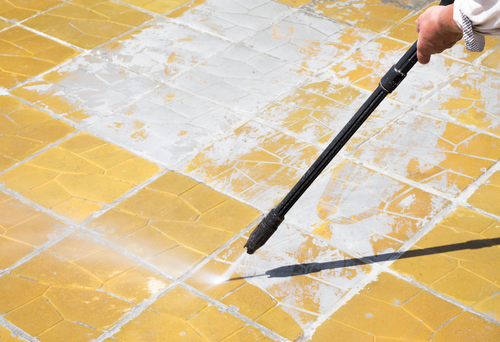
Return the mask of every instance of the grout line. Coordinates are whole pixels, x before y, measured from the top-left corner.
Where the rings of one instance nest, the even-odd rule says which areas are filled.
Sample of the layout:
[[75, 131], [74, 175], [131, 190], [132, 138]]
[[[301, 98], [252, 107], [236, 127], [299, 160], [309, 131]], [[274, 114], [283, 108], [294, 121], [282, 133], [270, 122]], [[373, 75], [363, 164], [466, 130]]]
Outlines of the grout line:
[[12, 336], [20, 338], [24, 340], [25, 341], [34, 342], [38, 342], [39, 340], [33, 337], [16, 326], [6, 320], [2, 317], [0, 317], [0, 326], [2, 326], [11, 331]]

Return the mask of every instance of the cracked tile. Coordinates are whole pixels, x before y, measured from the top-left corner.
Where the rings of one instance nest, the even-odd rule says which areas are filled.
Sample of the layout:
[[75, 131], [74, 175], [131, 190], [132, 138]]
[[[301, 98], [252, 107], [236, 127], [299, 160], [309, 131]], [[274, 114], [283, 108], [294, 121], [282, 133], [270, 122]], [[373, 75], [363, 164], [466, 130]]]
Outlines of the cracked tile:
[[152, 16], [128, 6], [113, 1], [105, 0], [72, 0], [22, 23], [29, 27], [84, 49], [91, 49], [108, 41], [136, 27], [153, 18]]
[[61, 44], [20, 27], [16, 26], [0, 32], [0, 87], [10, 88], [16, 85], [53, 68], [65, 61], [79, 54], [76, 50]]
[[[44, 251], [0, 278], [0, 283], [9, 301], [1, 303], [2, 313], [8, 312], [4, 318], [42, 341], [48, 341], [52, 338], [60, 338], [73, 334], [72, 338], [86, 341], [99, 336], [105, 330], [112, 326], [137, 303], [141, 302], [170, 285], [170, 281], [138, 264], [129, 258], [95, 241], [89, 236], [76, 231], [52, 246], [49, 251]], [[56, 253], [63, 251], [80, 242], [86, 246], [86, 251], [66, 259]], [[45, 312], [40, 317], [39, 312]]]
[[426, 184], [451, 196], [456, 196], [497, 161], [500, 156], [500, 140], [491, 136], [473, 131], [449, 122], [422, 117], [416, 112], [411, 112], [387, 128], [353, 154], [360, 160], [420, 183]]
[[[134, 187], [145, 181], [160, 171], [156, 165], [132, 154], [103, 140], [86, 133], [79, 134], [44, 152], [25, 163], [1, 175], [0, 181], [4, 182], [5, 186], [23, 194], [23, 196], [59, 214], [79, 222], [84, 220], [96, 211], [119, 198]], [[82, 152], [80, 144], [84, 142], [89, 143]], [[109, 153], [115, 154], [115, 158], [110, 158]], [[132, 162], [136, 165], [130, 168]], [[26, 182], [26, 176], [31, 180]], [[78, 146], [75, 150], [74, 145]]]

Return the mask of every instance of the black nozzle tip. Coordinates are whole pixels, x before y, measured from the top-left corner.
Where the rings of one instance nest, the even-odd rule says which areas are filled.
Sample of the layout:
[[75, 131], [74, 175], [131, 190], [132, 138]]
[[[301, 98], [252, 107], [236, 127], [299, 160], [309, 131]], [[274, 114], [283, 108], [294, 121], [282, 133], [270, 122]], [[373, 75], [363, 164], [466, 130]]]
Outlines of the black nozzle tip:
[[266, 243], [269, 239], [274, 233], [282, 222], [284, 218], [279, 216], [275, 213], [275, 209], [272, 209], [263, 219], [256, 228], [251, 234], [247, 242], [244, 246], [247, 250], [247, 254], [252, 254]]

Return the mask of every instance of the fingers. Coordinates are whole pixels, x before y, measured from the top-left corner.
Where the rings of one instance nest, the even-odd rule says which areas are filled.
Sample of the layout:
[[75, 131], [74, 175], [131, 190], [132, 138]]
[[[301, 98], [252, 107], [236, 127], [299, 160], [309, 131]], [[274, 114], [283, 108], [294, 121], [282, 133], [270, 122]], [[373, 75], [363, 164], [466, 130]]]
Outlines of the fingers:
[[422, 40], [418, 40], [417, 43], [417, 56], [419, 63], [423, 64], [427, 64], [430, 62], [431, 54], [425, 51], [427, 50], [422, 46], [421, 41]]

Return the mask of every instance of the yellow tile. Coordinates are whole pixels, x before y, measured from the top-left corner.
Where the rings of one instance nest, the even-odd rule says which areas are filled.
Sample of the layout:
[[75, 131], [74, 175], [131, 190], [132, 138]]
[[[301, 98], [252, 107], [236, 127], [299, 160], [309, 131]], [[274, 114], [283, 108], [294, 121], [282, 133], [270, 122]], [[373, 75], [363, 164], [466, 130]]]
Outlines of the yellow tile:
[[76, 324], [65, 320], [59, 323], [53, 327], [49, 329], [43, 333], [37, 336], [37, 339], [43, 342], [62, 341], [75, 341], [79, 340], [83, 341], [88, 340], [92, 340], [98, 338], [102, 334], [100, 331], [84, 326], [80, 324]]
[[98, 147], [89, 151], [84, 152], [79, 154], [80, 156], [104, 169], [108, 169], [134, 157], [134, 154], [115, 145], [110, 144], [106, 144]]
[[53, 179], [57, 176], [57, 172], [43, 169], [23, 164], [14, 169], [5, 173], [0, 176], [0, 182], [4, 182], [7, 187], [12, 189], [18, 192], [22, 193], [35, 187], [43, 184]]
[[283, 310], [282, 306], [276, 306], [269, 311], [256, 321], [263, 326], [284, 337], [290, 340], [296, 340], [304, 331], [292, 316]]
[[188, 320], [189, 324], [205, 338], [209, 341], [219, 341], [221, 340], [240, 328], [245, 325], [245, 322], [226, 312], [220, 312], [218, 308], [214, 306], [209, 306]]
[[247, 325], [233, 334], [224, 341], [229, 342], [270, 342], [275, 340], [266, 336], [259, 330], [253, 326]]
[[182, 245], [195, 250], [203, 254], [209, 254], [213, 252], [221, 245], [234, 235], [233, 234], [220, 230], [215, 229], [196, 223], [173, 222], [165, 221], [154, 221], [150, 224], [161, 231], [173, 240]]
[[149, 309], [156, 312], [183, 320], [187, 320], [207, 306], [209, 303], [204, 299], [179, 286], [177, 286], [170, 290], [152, 304]]
[[221, 300], [222, 303], [228, 306], [232, 305], [238, 308], [238, 313], [239, 313], [252, 319], [255, 319], [269, 310], [277, 304], [270, 296], [254, 285], [249, 284], [245, 284]]
[[431, 285], [431, 288], [436, 290], [469, 306], [471, 306], [487, 298], [500, 291], [500, 287], [493, 284], [471, 273], [464, 269], [459, 267], [451, 272], [435, 283]]
[[500, 318], [500, 296], [496, 295], [474, 306], [474, 309], [480, 312], [486, 313], [487, 314], [493, 317], [498, 321]]
[[178, 197], [145, 189], [142, 189], [133, 196], [126, 199], [117, 206], [119, 208], [129, 212], [134, 213], [142, 217], [153, 219], [165, 219], [177, 221], [195, 221], [199, 215], [192, 207]]
[[45, 213], [41, 213], [36, 216], [8, 230], [5, 234], [5, 236], [35, 246], [40, 247], [46, 242], [59, 236], [65, 231], [66, 225]]
[[148, 262], [174, 277], [179, 278], [190, 269], [201, 261], [206, 256], [202, 254], [182, 246], [178, 246], [159, 254], [152, 258], [148, 260]]
[[104, 246], [102, 243], [98, 242], [91, 237], [86, 234], [77, 231], [71, 234], [55, 244], [49, 247], [48, 251], [56, 255], [64, 258], [71, 261], [78, 258], [82, 257]]
[[86, 270], [103, 282], [108, 280], [135, 266], [136, 262], [122, 254], [108, 247], [105, 247], [75, 260], [74, 263]]
[[103, 1], [99, 3], [89, 3], [75, 0], [48, 11], [24, 22], [24, 25], [52, 36], [58, 38], [85, 49], [90, 49], [120, 35], [133, 28], [151, 19], [150, 15], [127, 6], [122, 5], [113, 1]]
[[417, 318], [411, 315], [401, 308], [386, 302], [379, 301], [371, 298], [364, 295], [364, 291], [362, 291], [332, 315], [331, 319], [373, 335], [399, 339], [420, 340], [429, 340], [433, 332], [430, 328], [420, 322]]
[[118, 246], [144, 259], [146, 259], [177, 246], [177, 243], [166, 235], [161, 233], [154, 225], [152, 226], [148, 226], [141, 229], [116, 242]]
[[236, 233], [247, 227], [260, 216], [260, 213], [256, 210], [242, 203], [232, 199], [228, 199], [228, 200], [214, 208], [203, 214], [197, 222], [197, 223], [224, 230], [229, 232]]
[[0, 313], [4, 314], [42, 295], [49, 286], [42, 284], [23, 278], [13, 276], [9, 274], [4, 274], [0, 279], [0, 287], [2, 294], [0, 297]]
[[403, 257], [392, 264], [390, 268], [404, 275], [410, 276], [415, 280], [426, 285], [433, 283], [444, 275], [458, 267], [458, 261], [449, 257], [443, 255], [435, 254], [426, 255], [425, 250], [412, 248], [409, 252], [420, 251], [423, 253], [417, 257], [405, 258], [403, 253]]
[[332, 336], [336, 336], [339, 341], [374, 342], [374, 338], [369, 333], [365, 332], [359, 330], [343, 324], [329, 318], [320, 325], [315, 331], [312, 337], [311, 342], [320, 342], [329, 340]]
[[38, 298], [10, 312], [4, 316], [6, 320], [12, 323], [28, 333], [35, 336], [49, 328], [63, 319], [47, 300], [43, 298]]
[[36, 125], [29, 127], [20, 132], [18, 136], [36, 140], [46, 143], [52, 143], [60, 139], [64, 138], [67, 134], [71, 133], [76, 130], [63, 121], [50, 119], [41, 123]]
[[189, 2], [189, 0], [124, 0], [124, 2], [156, 13], [161, 14], [168, 12], [172, 10]]
[[131, 310], [133, 304], [119, 299], [115, 297], [102, 292], [74, 287], [59, 287], [53, 286], [46, 292], [45, 296], [57, 309], [60, 314], [66, 319], [71, 322], [78, 322], [100, 329], [108, 329], [118, 322], [121, 317]]
[[58, 172], [64, 172], [88, 174], [92, 175], [95, 174], [103, 174], [104, 170], [79, 156], [61, 148], [56, 147], [48, 150], [33, 159], [29, 161], [30, 165], [36, 166]]
[[[500, 186], [492, 182], [488, 184], [488, 180], [484, 184], [480, 185], [476, 191], [471, 195], [467, 201], [470, 204], [478, 208], [486, 211], [496, 215], [500, 215], [500, 209], [498, 205], [500, 198]], [[490, 179], [500, 176], [500, 172], [496, 172]]]
[[0, 236], [0, 269], [5, 269], [13, 265], [20, 260], [28, 255], [36, 249], [28, 245]]
[[58, 176], [56, 181], [73, 196], [83, 198], [87, 200], [104, 203], [110, 203], [124, 195], [133, 188], [133, 184], [123, 182], [99, 175], [85, 175], [83, 171], [82, 174], [75, 174], [65, 173]]
[[74, 153], [79, 154], [92, 149], [97, 148], [100, 146], [107, 144], [107, 142], [99, 138], [84, 132], [82, 132], [66, 140], [58, 146], [66, 150]]
[[77, 222], [82, 222], [95, 212], [102, 209], [104, 206], [100, 204], [95, 203], [77, 198], [72, 198], [55, 206], [51, 208], [52, 211], [58, 214], [62, 215], [71, 219]]
[[[220, 283], [217, 283], [218, 279], [226, 273], [230, 267], [230, 265], [216, 261], [210, 259], [210, 261], [185, 280], [185, 284], [189, 285], [211, 297], [218, 300], [239, 287], [245, 283], [245, 281], [241, 279], [232, 280]], [[235, 273], [226, 275], [229, 277], [240, 277]]]
[[364, 290], [363, 295], [397, 306], [400, 306], [419, 292], [419, 289], [413, 285], [386, 273], [381, 273], [376, 281], [370, 283], [369, 287]]
[[[77, 55], [78, 51], [41, 36], [17, 26], [0, 31], [0, 62], [2, 65], [2, 73], [0, 77], [0, 85], [7, 88], [11, 88], [20, 82], [44, 72], [56, 66], [62, 62]], [[52, 49], [57, 49], [59, 54], [58, 58], [54, 58], [51, 54]]]
[[2, 1], [0, 5], [0, 16], [8, 19], [21, 21], [26, 19], [42, 11], [45, 11], [49, 9], [62, 3], [64, 1], [58, 0], [45, 0], [33, 2], [28, 2], [20, 0], [12, 0], [10, 1]]
[[123, 341], [142, 341], [161, 342], [165, 341], [180, 342], [202, 342], [206, 341], [197, 334], [190, 325], [183, 321], [173, 317], [157, 314], [147, 310], [140, 314], [140, 315], [123, 326], [114, 336]]
[[493, 52], [490, 53], [487, 57], [482, 60], [481, 65], [490, 68], [497, 71], [500, 65], [500, 49], [496, 48]]
[[22, 341], [21, 339], [13, 336], [13, 333], [12, 333], [4, 327], [0, 326], [0, 340], [3, 342], [17, 342]]
[[164, 175], [159, 178], [148, 185], [147, 188], [150, 189], [168, 193], [177, 196], [194, 187], [199, 183], [187, 177], [173, 171], [169, 171]]
[[136, 184], [140, 184], [150, 178], [161, 170], [157, 165], [142, 158], [138, 157], [135, 157], [130, 159], [107, 170], [105, 174], [106, 176], [130, 183]]
[[223, 202], [228, 199], [228, 197], [204, 185], [200, 184], [183, 193], [180, 197], [187, 201], [190, 204], [199, 212], [202, 213], [206, 211], [215, 207]]
[[9, 229], [23, 222], [32, 218], [37, 215], [34, 208], [15, 199], [5, 194], [4, 201], [0, 205], [0, 225], [6, 229]]
[[72, 197], [68, 192], [55, 181], [50, 181], [34, 189], [23, 194], [25, 198], [26, 198], [46, 208], [50, 208]]
[[463, 311], [461, 308], [454, 305], [425, 291], [421, 291], [408, 302], [404, 303], [403, 308], [427, 324], [431, 329], [436, 330], [442, 325]]
[[52, 255], [46, 252], [43, 252], [14, 269], [11, 273], [17, 275], [43, 283], [58, 286], [78, 287], [99, 289], [101, 283], [95, 278], [80, 268], [70, 263]]
[[277, 0], [280, 2], [291, 6], [298, 7], [302, 6], [306, 4], [307, 4], [313, 0]]
[[114, 241], [128, 235], [141, 228], [145, 227], [148, 223], [148, 219], [137, 216], [114, 208], [112, 208], [88, 224], [86, 228], [95, 230], [108, 240]]
[[107, 292], [112, 293], [135, 303], [139, 303], [162, 290], [172, 283], [171, 281], [157, 274], [143, 266], [139, 265], [130, 270], [123, 273], [106, 282], [103, 288]]
[[433, 341], [439, 342], [470, 341], [478, 339], [482, 339], [485, 341], [497, 341], [500, 337], [500, 329], [497, 325], [487, 321], [480, 317], [468, 312], [463, 312], [463, 313], [446, 325], [437, 331], [433, 337]]

